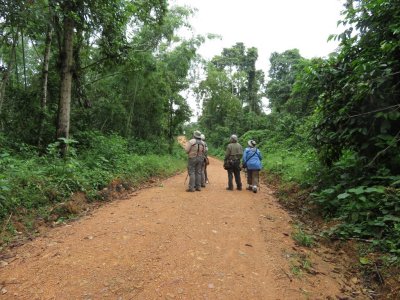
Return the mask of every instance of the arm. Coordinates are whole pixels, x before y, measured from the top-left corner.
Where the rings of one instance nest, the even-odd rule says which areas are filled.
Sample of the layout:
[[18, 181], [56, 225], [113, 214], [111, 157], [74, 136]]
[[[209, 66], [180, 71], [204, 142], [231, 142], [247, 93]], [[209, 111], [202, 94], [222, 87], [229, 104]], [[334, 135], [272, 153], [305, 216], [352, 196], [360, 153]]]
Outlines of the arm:
[[244, 165], [247, 159], [247, 148], [246, 148], [243, 153], [242, 162], [243, 166]]
[[260, 161], [262, 160], [262, 155], [259, 149], [257, 149]]
[[231, 149], [230, 144], [229, 144], [226, 150], [225, 157], [225, 159], [229, 158], [229, 157], [231, 153]]
[[188, 154], [190, 152], [192, 145], [190, 141], [188, 141], [185, 148], [185, 152]]

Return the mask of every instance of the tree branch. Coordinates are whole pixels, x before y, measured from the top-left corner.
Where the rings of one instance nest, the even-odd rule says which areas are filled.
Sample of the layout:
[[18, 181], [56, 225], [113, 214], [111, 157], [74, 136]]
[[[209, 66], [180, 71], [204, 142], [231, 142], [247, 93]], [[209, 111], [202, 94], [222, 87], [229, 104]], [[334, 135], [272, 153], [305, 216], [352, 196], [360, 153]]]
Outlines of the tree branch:
[[125, 71], [121, 72], [118, 72], [111, 74], [106, 75], [96, 79], [92, 81], [85, 84], [84, 86], [90, 85], [95, 83], [106, 78], [115, 76], [121, 74], [128, 73], [133, 71], [137, 71], [140, 69], [136, 69], [134, 70]]
[[369, 114], [382, 111], [387, 110], [393, 108], [400, 108], [400, 104], [396, 104], [396, 105], [386, 107], [379, 109], [364, 113], [353, 115], [349, 116], [349, 118], [357, 117], [360, 116]]
[[[386, 148], [378, 152], [375, 156], [370, 163], [367, 164], [367, 167], [370, 167], [378, 157], [385, 153], [389, 148], [393, 146], [394, 145], [388, 145]], [[400, 135], [400, 131], [398, 131], [398, 132], [394, 138], [395, 142], [395, 144], [400, 141], [400, 138], [398, 138]]]

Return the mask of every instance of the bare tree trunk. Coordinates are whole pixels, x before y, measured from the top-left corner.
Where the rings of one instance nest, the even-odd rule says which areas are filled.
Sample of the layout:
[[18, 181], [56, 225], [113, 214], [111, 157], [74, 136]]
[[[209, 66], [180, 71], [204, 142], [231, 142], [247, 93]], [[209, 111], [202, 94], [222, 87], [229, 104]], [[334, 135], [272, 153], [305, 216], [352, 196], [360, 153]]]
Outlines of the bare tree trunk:
[[15, 60], [14, 62], [15, 54], [15, 50], [16, 46], [18, 33], [13, 35], [12, 47], [10, 53], [8, 64], [7, 68], [3, 71], [2, 77], [0, 83], [0, 115], [1, 115], [4, 102], [5, 98], [5, 94], [6, 86], [8, 82], [10, 75], [14, 66]]
[[125, 129], [125, 135], [126, 137], [131, 136], [132, 130], [132, 124], [135, 108], [135, 104], [137, 96], [138, 86], [138, 80], [135, 80], [134, 86], [134, 90], [133, 95], [131, 99], [131, 103]]
[[173, 150], [173, 111], [173, 106], [174, 102], [172, 98], [170, 98], [169, 101], [169, 108], [168, 127], [168, 133], [169, 145], [169, 149], [168, 147], [169, 154], [172, 154]]
[[76, 42], [74, 46], [74, 71], [73, 75], [74, 87], [74, 95], [78, 101], [81, 107], [87, 108], [91, 108], [92, 104], [87, 97], [84, 89], [85, 83], [84, 69], [82, 68], [81, 57], [81, 50], [83, 45], [84, 39], [83, 33], [82, 29], [78, 29], [76, 33]]
[[[74, 20], [66, 16], [63, 22], [63, 45], [61, 55], [61, 80], [60, 95], [58, 111], [58, 119], [56, 135], [56, 139], [63, 138], [69, 138], [70, 117], [71, 95], [72, 82], [73, 70], [73, 48], [74, 26]], [[61, 155], [65, 156], [67, 152], [67, 144], [63, 142], [61, 144]]]
[[248, 73], [248, 97], [249, 111], [252, 112], [257, 113], [257, 102], [256, 95], [254, 92], [256, 80], [255, 73], [255, 67], [252, 66], [251, 72], [250, 70]]
[[38, 140], [38, 146], [41, 147], [43, 140], [43, 134], [44, 124], [46, 116], [47, 110], [47, 95], [48, 77], [49, 63], [51, 46], [52, 38], [52, 28], [51, 24], [48, 24], [46, 35], [44, 55], [43, 63], [42, 76], [42, 87], [41, 108], [40, 121], [39, 125]]
[[23, 65], [24, 81], [24, 88], [26, 91], [27, 87], [27, 83], [26, 68], [25, 52], [25, 48], [24, 35], [22, 28], [21, 30], [21, 37], [22, 51]]

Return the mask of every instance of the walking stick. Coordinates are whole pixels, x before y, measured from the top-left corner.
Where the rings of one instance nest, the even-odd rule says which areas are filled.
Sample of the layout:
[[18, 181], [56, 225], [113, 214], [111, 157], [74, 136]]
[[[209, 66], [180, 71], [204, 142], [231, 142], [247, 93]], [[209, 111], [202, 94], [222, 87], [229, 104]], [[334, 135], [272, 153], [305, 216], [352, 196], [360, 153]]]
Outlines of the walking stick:
[[206, 184], [210, 184], [208, 177], [207, 168], [207, 164], [205, 164], [204, 172], [205, 178], [205, 182]]
[[185, 186], [187, 179], [189, 175], [189, 173], [187, 173], [184, 183]]

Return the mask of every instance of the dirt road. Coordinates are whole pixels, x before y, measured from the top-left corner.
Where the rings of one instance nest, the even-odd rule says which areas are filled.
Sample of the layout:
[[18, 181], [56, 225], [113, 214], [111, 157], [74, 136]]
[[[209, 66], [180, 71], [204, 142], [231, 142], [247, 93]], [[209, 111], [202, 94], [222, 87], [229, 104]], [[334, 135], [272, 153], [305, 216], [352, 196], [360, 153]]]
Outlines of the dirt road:
[[[281, 209], [269, 188], [263, 184], [258, 194], [247, 191], [225, 191], [227, 177], [220, 161], [211, 158], [209, 169], [210, 184], [200, 192], [186, 193], [184, 184], [186, 173], [160, 182], [157, 186], [132, 194], [128, 199], [115, 201], [104, 206], [78, 221], [50, 230], [47, 234], [14, 250], [14, 257], [3, 263], [0, 269], [0, 299], [338, 299], [342, 283], [339, 275], [335, 278], [329, 275], [335, 266], [318, 258], [312, 249], [304, 249], [295, 245], [291, 237], [292, 226], [290, 216]], [[311, 263], [314, 276], [303, 272], [296, 275], [295, 263], [300, 258]]]

